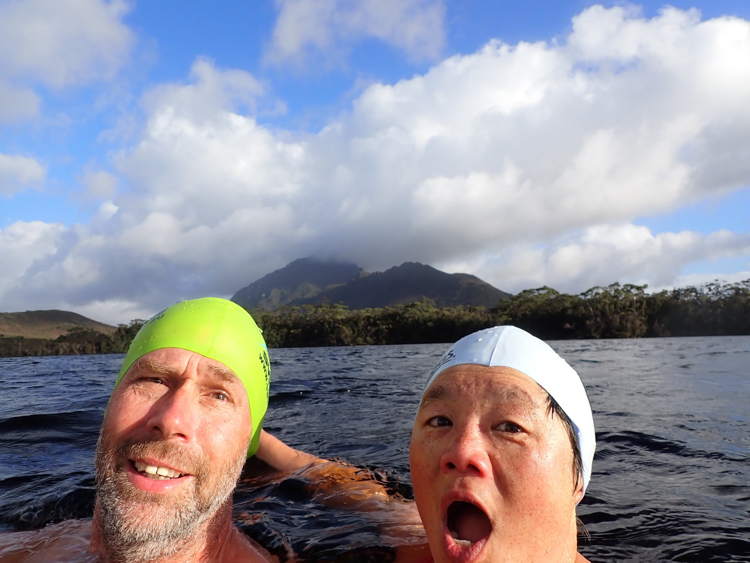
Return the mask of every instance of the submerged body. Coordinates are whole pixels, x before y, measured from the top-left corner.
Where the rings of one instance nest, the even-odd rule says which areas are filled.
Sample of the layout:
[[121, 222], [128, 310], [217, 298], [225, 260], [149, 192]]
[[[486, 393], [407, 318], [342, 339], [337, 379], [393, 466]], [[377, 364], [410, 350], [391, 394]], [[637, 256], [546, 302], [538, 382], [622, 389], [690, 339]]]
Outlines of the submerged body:
[[91, 540], [91, 520], [70, 520], [39, 530], [0, 534], [0, 561], [4, 563], [54, 563], [59, 562], [82, 563], [94, 563], [98, 560], [98, 556], [89, 552], [88, 547]]
[[[100, 563], [102, 559], [99, 554], [94, 553], [88, 549], [92, 538], [92, 520], [69, 520], [45, 528], [41, 530], [0, 534], [0, 563]], [[276, 559], [269, 559], [264, 549], [251, 539], [234, 530], [239, 536], [236, 543], [237, 549], [225, 550], [219, 560], [230, 562], [241, 561], [272, 561]]]

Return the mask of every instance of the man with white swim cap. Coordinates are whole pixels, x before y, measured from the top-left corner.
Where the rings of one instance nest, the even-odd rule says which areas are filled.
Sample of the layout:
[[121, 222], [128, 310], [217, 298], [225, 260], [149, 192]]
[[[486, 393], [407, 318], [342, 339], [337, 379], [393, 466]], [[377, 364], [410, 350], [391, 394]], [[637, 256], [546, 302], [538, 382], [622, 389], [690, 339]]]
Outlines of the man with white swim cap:
[[427, 380], [415, 422], [410, 445], [410, 465], [415, 498], [428, 538], [432, 555], [436, 563], [525, 562], [587, 561], [577, 551], [577, 519], [575, 510], [588, 485], [595, 446], [593, 417], [586, 392], [577, 373], [545, 343], [516, 327], [503, 326], [482, 330], [459, 340], [445, 353]]

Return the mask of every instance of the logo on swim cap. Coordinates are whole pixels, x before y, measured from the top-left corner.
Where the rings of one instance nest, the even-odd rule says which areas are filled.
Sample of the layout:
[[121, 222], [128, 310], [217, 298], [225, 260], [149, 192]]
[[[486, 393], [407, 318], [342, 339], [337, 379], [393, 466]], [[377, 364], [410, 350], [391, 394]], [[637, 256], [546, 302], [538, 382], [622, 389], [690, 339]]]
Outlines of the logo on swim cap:
[[270, 363], [268, 355], [266, 351], [262, 350], [259, 355], [259, 359], [264, 373], [266, 386], [266, 393], [269, 394], [270, 392]]
[[435, 367], [431, 372], [428, 378], [428, 382], [432, 381], [432, 376], [446, 363], [455, 357], [455, 352], [451, 349], [444, 354]]
[[152, 317], [147, 321], [146, 321], [145, 325], [148, 325], [153, 323], [163, 318], [167, 309], [164, 309]]

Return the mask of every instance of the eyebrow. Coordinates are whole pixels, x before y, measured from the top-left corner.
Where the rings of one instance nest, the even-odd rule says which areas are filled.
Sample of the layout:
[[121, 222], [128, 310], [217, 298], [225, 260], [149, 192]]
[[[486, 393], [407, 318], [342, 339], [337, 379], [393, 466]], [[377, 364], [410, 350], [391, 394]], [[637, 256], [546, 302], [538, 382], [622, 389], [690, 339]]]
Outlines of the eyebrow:
[[215, 375], [219, 377], [223, 382], [228, 383], [238, 383], [243, 384], [238, 375], [232, 370], [228, 368], [216, 365], [208, 365], [206, 370]]
[[[169, 375], [177, 375], [181, 371], [167, 364], [146, 358], [139, 358], [136, 363], [136, 369], [158, 374]], [[211, 364], [206, 367], [206, 371], [216, 376], [225, 383], [242, 383], [238, 376], [229, 368]]]
[[420, 408], [425, 406], [432, 402], [436, 402], [447, 398], [450, 394], [445, 386], [441, 385], [437, 385], [431, 387], [423, 396], [420, 404]]
[[514, 387], [506, 387], [498, 394], [500, 399], [505, 402], [518, 401], [531, 406], [535, 406], [537, 403], [530, 394], [525, 391]]
[[167, 375], [176, 375], [178, 370], [164, 363], [141, 357], [136, 362], [136, 369], [139, 371], [147, 371], [149, 372]]

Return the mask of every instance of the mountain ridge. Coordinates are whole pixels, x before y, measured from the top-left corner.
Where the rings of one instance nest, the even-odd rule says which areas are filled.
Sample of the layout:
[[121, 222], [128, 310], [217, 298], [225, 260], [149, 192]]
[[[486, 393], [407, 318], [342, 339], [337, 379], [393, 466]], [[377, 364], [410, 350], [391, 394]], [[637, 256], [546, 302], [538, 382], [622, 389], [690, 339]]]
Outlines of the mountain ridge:
[[[496, 306], [500, 300], [507, 299], [511, 295], [494, 287], [475, 276], [461, 273], [449, 274], [417, 262], [406, 262], [382, 272], [368, 273], [355, 264], [342, 262], [320, 261], [312, 258], [294, 260], [286, 266], [263, 277], [235, 293], [231, 300], [246, 308], [272, 311], [285, 305], [319, 304], [325, 300], [330, 303], [342, 303], [354, 310], [404, 305], [426, 298], [432, 299], [437, 307], [472, 306], [490, 308]], [[324, 287], [320, 281], [333, 282]]]
[[313, 297], [333, 287], [344, 284], [366, 273], [359, 266], [349, 263], [319, 260], [312, 258], [302, 258], [293, 261], [283, 267], [264, 276], [247, 286], [239, 290], [232, 296], [231, 300], [246, 308], [272, 311], [297, 299], [303, 299]]

